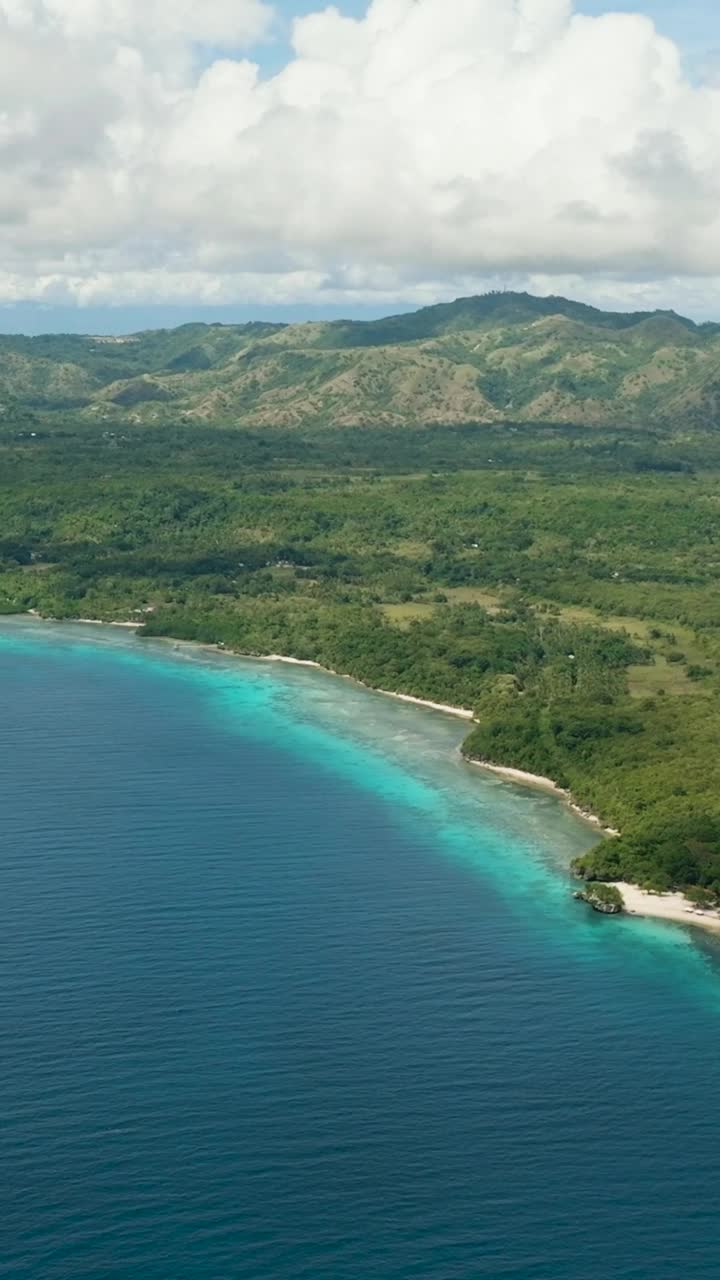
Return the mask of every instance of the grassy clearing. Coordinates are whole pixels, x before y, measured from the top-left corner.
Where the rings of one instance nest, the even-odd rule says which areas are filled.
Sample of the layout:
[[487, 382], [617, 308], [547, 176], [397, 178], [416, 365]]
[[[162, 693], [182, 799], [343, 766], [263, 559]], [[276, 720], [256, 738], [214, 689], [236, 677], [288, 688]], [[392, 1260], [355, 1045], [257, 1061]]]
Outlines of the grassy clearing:
[[[628, 687], [632, 696], [640, 698], [663, 692], [669, 695], [687, 696], [702, 691], [697, 683], [688, 678], [685, 664], [696, 664], [700, 666], [714, 666], [692, 630], [684, 626], [659, 620], [648, 620], [629, 615], [608, 617], [597, 613], [589, 608], [569, 606], [559, 611], [565, 620], [583, 624], [596, 624], [612, 630], [626, 631], [649, 648], [653, 652], [654, 664], [631, 666], [628, 670]], [[686, 662], [669, 662], [667, 654], [679, 649], [685, 656]], [[663, 633], [661, 637], [652, 636], [652, 632], [659, 630]], [[672, 642], [667, 636], [675, 637]]]
[[[628, 688], [632, 697], [641, 698], [663, 693], [670, 696], [686, 696], [702, 692], [702, 687], [687, 677], [687, 662], [708, 665], [708, 659], [691, 629], [674, 624], [653, 622], [629, 615], [606, 617], [589, 608], [570, 606], [559, 610], [564, 621], [585, 625], [597, 625], [609, 630], [627, 632], [652, 651], [654, 661], [649, 664], [631, 666], [628, 670]], [[504, 608], [502, 598], [477, 588], [450, 588], [444, 591], [448, 605], [425, 601], [381, 605], [381, 609], [387, 619], [400, 628], [407, 629], [413, 622], [425, 620], [438, 610], [461, 604], [479, 604], [492, 614]], [[676, 648], [685, 654], [686, 662], [670, 662], [667, 655]], [[652, 630], [662, 630], [660, 638], [651, 636]], [[671, 633], [674, 643], [667, 638]]]
[[387, 604], [379, 606], [387, 619], [397, 626], [406, 629], [415, 621], [424, 620], [433, 615], [439, 606], [429, 602], [411, 602], [400, 604]]
[[628, 668], [628, 688], [631, 696], [638, 698], [650, 696], [663, 692], [669, 695], [687, 695], [699, 692], [698, 685], [689, 679], [682, 664], [670, 664], [664, 656], [656, 654], [654, 665], [637, 665]]
[[504, 607], [503, 600], [498, 596], [478, 588], [468, 587], [459, 587], [455, 588], [442, 588], [443, 592], [450, 604], [479, 604], [490, 612], [497, 611]]
[[[559, 609], [560, 614], [565, 621], [588, 625], [599, 625], [614, 630], [625, 630], [635, 637], [649, 643], [649, 632], [657, 623], [636, 617], [621, 615], [606, 616], [590, 608], [578, 606], [566, 606]], [[678, 630], [673, 626], [674, 631]]]
[[[691, 629], [678, 624], [644, 619], [630, 615], [606, 616], [586, 607], [568, 606], [559, 610], [563, 620], [581, 625], [593, 625], [616, 631], [625, 631], [653, 652], [653, 663], [631, 666], [628, 670], [628, 689], [633, 698], [641, 698], [663, 693], [673, 696], [701, 695], [703, 686], [688, 678], [686, 665], [715, 666]], [[415, 621], [423, 620], [450, 605], [479, 604], [492, 615], [506, 607], [501, 597], [479, 588], [446, 588], [443, 593], [447, 598], [447, 605], [426, 601], [382, 605], [382, 612], [396, 626], [406, 629]], [[668, 655], [674, 650], [680, 650], [686, 657], [683, 662], [669, 662]], [[656, 630], [663, 632], [659, 638], [650, 634]]]
[[[599, 625], [609, 629], [627, 631], [634, 637], [642, 641], [660, 655], [677, 647], [685, 654], [689, 662], [707, 663], [707, 655], [692, 629], [683, 625], [658, 619], [643, 619], [627, 615], [606, 616], [598, 613], [589, 608], [569, 606], [561, 609], [561, 615], [564, 619], [584, 624]], [[659, 638], [654, 638], [651, 633], [655, 630], [659, 630], [664, 634]], [[667, 639], [670, 634], [674, 637], [674, 643]]]
[[432, 553], [432, 548], [430, 544], [421, 540], [405, 539], [393, 544], [391, 548], [392, 553], [400, 557], [415, 560], [429, 557]]

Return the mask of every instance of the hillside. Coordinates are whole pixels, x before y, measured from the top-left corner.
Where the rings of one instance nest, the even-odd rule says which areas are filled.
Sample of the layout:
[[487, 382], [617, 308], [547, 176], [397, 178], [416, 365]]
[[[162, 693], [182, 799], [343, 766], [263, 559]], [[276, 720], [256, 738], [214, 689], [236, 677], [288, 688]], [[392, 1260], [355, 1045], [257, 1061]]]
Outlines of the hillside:
[[38, 338], [0, 337], [0, 404], [6, 413], [19, 407], [43, 413], [72, 410], [99, 421], [179, 422], [184, 420], [253, 427], [454, 425], [468, 423], [537, 422], [598, 426], [674, 425], [720, 426], [720, 327], [696, 324], [671, 312], [613, 314], [564, 299], [501, 293], [464, 299], [373, 322], [347, 321], [290, 325], [187, 325], [175, 330], [140, 333], [120, 339], [56, 335]]

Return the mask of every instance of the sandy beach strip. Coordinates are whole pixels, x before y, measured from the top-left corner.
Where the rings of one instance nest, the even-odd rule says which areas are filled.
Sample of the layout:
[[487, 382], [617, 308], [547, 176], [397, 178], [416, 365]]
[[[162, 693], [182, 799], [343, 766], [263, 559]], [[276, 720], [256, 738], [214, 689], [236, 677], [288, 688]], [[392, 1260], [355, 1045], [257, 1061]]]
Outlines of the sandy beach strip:
[[469, 720], [475, 718], [472, 710], [439, 703], [419, 698], [414, 696], [380, 689], [374, 691], [407, 703]]
[[[468, 709], [440, 703], [420, 698], [412, 695], [381, 689], [368, 685], [354, 677], [329, 669], [314, 661], [273, 654], [261, 658], [258, 660], [277, 662], [313, 668], [335, 676], [340, 676], [384, 696], [391, 697], [407, 703], [469, 720], [474, 719], [474, 712]], [[236, 656], [243, 657], [247, 655], [237, 654]]]
[[109, 621], [100, 619], [82, 618], [71, 618], [61, 619], [41, 614], [37, 609], [30, 609], [23, 613], [14, 616], [23, 617], [30, 617], [41, 623], [64, 624], [78, 624], [98, 626], [109, 626], [133, 630], [137, 631], [143, 624], [142, 620], [134, 621]]
[[643, 890], [639, 886], [624, 882], [618, 882], [616, 886], [623, 896], [626, 913], [638, 915], [689, 925], [697, 926], [720, 932], [720, 916], [717, 911], [697, 909], [680, 893], [653, 894]]
[[588, 823], [600, 829], [608, 836], [617, 837], [621, 834], [617, 829], [606, 826], [600, 817], [583, 808], [574, 801], [570, 792], [561, 787], [550, 778], [508, 766], [502, 766], [466, 757], [467, 762], [493, 773], [510, 782], [546, 791], [560, 799], [569, 807], [571, 811]]
[[[685, 925], [699, 927], [715, 932], [720, 932], [720, 912], [713, 910], [704, 910], [695, 906], [679, 892], [656, 894], [645, 891], [640, 886], [625, 882], [618, 882], [616, 886], [622, 894], [627, 914], [647, 917]], [[602, 826], [601, 819], [583, 810], [571, 800], [569, 793], [558, 786], [549, 778], [504, 766], [482, 765], [487, 769], [513, 782], [540, 788], [549, 792], [564, 800], [574, 812], [593, 824]], [[616, 836], [621, 834], [614, 829], [602, 827], [606, 834]]]
[[503, 766], [473, 759], [468, 757], [469, 762], [508, 780], [548, 791], [566, 800], [569, 794], [566, 790], [557, 785], [552, 779], [509, 766]]
[[292, 665], [312, 668], [333, 674], [337, 674], [321, 666], [321, 664], [311, 660], [305, 660], [287, 656], [274, 654], [257, 656], [241, 654], [233, 650], [223, 649], [219, 646], [211, 646], [223, 652], [228, 653], [232, 656], [253, 660], [281, 663]]
[[366, 683], [351, 675], [333, 670], [315, 661], [277, 654], [261, 655], [243, 653], [225, 646], [208, 642], [186, 641], [178, 641], [170, 637], [153, 637], [170, 643], [188, 645], [245, 661], [278, 663], [314, 669], [335, 677], [349, 681], [372, 692], [410, 704], [468, 720], [475, 718], [472, 710], [435, 702], [407, 694], [381, 689]]
[[[143, 625], [140, 621], [136, 622], [128, 621], [113, 621], [107, 622], [102, 620], [79, 618], [72, 621], [86, 625], [98, 625], [137, 630]], [[43, 620], [55, 621], [54, 619], [45, 619]], [[56, 620], [61, 622], [64, 620]]]
[[264, 655], [248, 655], [215, 646], [207, 646], [246, 660], [273, 662], [312, 668], [334, 676], [349, 680], [356, 684], [373, 692], [411, 704], [469, 720], [475, 718], [472, 710], [439, 703], [402, 693], [380, 689], [365, 683], [352, 676], [332, 670], [317, 662], [278, 654]]

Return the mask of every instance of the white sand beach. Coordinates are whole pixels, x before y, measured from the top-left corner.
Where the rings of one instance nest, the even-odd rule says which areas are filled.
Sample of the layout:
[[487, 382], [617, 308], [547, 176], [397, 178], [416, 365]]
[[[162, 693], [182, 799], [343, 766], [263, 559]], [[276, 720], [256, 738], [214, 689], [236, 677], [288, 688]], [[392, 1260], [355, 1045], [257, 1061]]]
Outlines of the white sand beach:
[[30, 617], [42, 623], [56, 623], [60, 624], [67, 623], [100, 626], [110, 626], [118, 628], [137, 630], [143, 625], [142, 620], [132, 621], [109, 621], [100, 619], [84, 618], [74, 618], [60, 619], [41, 614], [39, 610], [32, 608], [19, 616]]
[[[411, 704], [469, 720], [473, 720], [474, 714], [472, 710], [439, 703], [403, 693], [376, 688], [356, 679], [355, 677], [344, 675], [311, 660], [304, 660], [284, 655], [273, 654], [259, 657], [255, 660], [281, 663], [312, 668], [323, 671], [328, 674], [344, 678], [380, 694]], [[233, 654], [235, 656], [247, 658], [253, 655]], [[217, 649], [219, 646], [207, 646]]]
[[473, 720], [474, 714], [472, 710], [426, 700], [410, 695], [379, 689], [378, 692], [404, 702], [441, 712], [468, 720]]
[[470, 760], [470, 763], [476, 764], [482, 768], [509, 780], [549, 791], [560, 797], [567, 799], [569, 793], [555, 783], [552, 779], [516, 768], [488, 763], [477, 760]]
[[[351, 676], [341, 676], [371, 690], [407, 703], [419, 706], [462, 718], [468, 720], [472, 720], [474, 715], [472, 710], [439, 703], [402, 693], [380, 689], [367, 685]], [[297, 659], [289, 656], [272, 654], [265, 657], [260, 660], [283, 663], [314, 668], [332, 675], [342, 675], [313, 661]]]
[[607, 836], [617, 837], [621, 834], [617, 829], [606, 826], [598, 816], [584, 809], [573, 800], [570, 792], [556, 784], [552, 779], [512, 767], [492, 764], [476, 760], [468, 759], [468, 763], [476, 765], [509, 781], [523, 785], [541, 789], [547, 791], [561, 799], [571, 810], [585, 821], [600, 828]]
[[[272, 654], [260, 658], [259, 660], [313, 668], [320, 670], [328, 670], [315, 661], [299, 659], [283, 655]], [[238, 656], [243, 657], [247, 655], [235, 655], [233, 650], [225, 652], [231, 652], [233, 656]], [[219, 646], [212, 646], [218, 649]], [[336, 674], [333, 671], [329, 674]]]
[[95, 619], [79, 618], [76, 621], [85, 625], [94, 625], [109, 626], [127, 629], [137, 630], [142, 626], [142, 622], [124, 621], [113, 621], [107, 622]]
[[622, 893], [627, 913], [655, 918], [684, 924], [697, 926], [720, 932], [720, 916], [717, 911], [697, 909], [680, 893], [652, 894], [635, 885], [619, 881], [617, 887]]

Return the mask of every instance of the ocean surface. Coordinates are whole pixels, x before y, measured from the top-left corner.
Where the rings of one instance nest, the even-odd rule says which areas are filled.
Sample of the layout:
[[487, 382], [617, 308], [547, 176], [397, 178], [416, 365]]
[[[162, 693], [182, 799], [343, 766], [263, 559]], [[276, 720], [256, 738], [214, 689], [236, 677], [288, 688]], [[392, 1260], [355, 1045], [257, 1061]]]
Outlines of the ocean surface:
[[720, 1140], [715, 1105], [720, 1093], [720, 954], [717, 943], [673, 925], [601, 918], [573, 901], [565, 867], [596, 836], [553, 799], [486, 776], [459, 759], [463, 722], [399, 703], [312, 670], [236, 660], [108, 629], [6, 620], [0, 626], [0, 1277], [27, 1280], [698, 1280], [720, 1275]]

